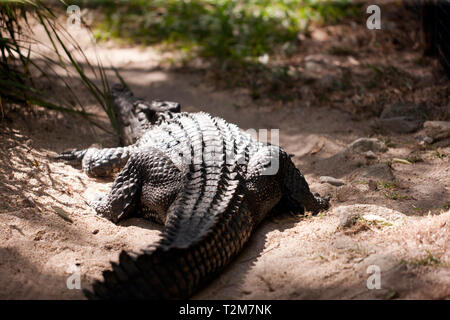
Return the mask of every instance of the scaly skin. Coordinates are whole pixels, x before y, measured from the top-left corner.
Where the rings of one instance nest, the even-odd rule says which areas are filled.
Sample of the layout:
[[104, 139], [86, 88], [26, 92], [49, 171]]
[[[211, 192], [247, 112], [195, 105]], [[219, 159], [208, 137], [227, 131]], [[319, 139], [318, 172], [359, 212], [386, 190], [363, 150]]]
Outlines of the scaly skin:
[[[92, 291], [85, 290], [86, 297], [97, 299], [121, 299], [140, 298], [163, 299], [188, 298], [211, 280], [238, 255], [259, 223], [276, 207], [301, 213], [306, 210], [316, 213], [329, 207], [328, 201], [310, 192], [307, 182], [286, 153], [279, 147], [259, 142], [232, 124], [204, 113], [175, 113], [165, 110], [146, 110], [146, 113], [124, 139], [133, 142], [138, 132], [144, 132], [131, 146], [107, 149], [72, 150], [61, 155], [62, 159], [82, 161], [84, 170], [91, 175], [107, 175], [123, 167], [113, 184], [111, 192], [91, 203], [96, 212], [116, 223], [133, 215], [151, 219], [164, 225], [162, 239], [156, 244], [136, 253], [121, 252], [119, 264], [112, 263], [112, 271], [104, 271], [104, 281], [95, 281]], [[126, 122], [128, 114], [139, 114], [141, 110], [136, 111], [135, 99], [128, 91], [115, 87], [115, 96], [118, 118], [122, 124]], [[270, 164], [279, 163], [278, 169], [271, 175], [266, 174]]]

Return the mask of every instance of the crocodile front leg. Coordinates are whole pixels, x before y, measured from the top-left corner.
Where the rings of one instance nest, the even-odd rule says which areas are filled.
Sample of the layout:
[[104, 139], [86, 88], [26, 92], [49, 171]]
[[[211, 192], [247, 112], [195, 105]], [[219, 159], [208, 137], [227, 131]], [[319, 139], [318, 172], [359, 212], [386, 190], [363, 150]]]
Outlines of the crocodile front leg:
[[90, 176], [103, 177], [107, 177], [111, 176], [125, 166], [129, 158], [137, 148], [134, 146], [127, 146], [129, 147], [107, 148], [102, 149], [92, 148], [81, 150], [74, 150], [63, 152], [56, 158], [74, 162], [81, 162], [83, 171]]

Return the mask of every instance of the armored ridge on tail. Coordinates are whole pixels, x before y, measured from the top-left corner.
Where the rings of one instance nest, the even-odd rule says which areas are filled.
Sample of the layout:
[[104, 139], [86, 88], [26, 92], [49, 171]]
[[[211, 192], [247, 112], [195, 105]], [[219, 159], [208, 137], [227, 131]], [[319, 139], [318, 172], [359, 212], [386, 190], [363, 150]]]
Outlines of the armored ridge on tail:
[[[257, 141], [234, 125], [204, 113], [189, 113], [179, 112], [179, 105], [175, 103], [157, 102], [150, 103], [136, 99], [127, 89], [115, 86], [113, 92], [122, 140], [132, 144], [125, 147], [102, 149], [75, 150], [61, 154], [59, 158], [81, 161], [84, 171], [90, 175], [107, 176], [121, 170], [114, 182], [111, 192], [90, 203], [97, 213], [116, 223], [133, 215], [153, 220], [164, 225], [161, 241], [137, 253], [121, 252], [118, 264], [112, 262], [112, 270], [103, 272], [104, 280], [95, 282], [92, 291], [85, 290], [86, 297], [97, 299], [165, 299], [188, 298], [213, 278], [238, 255], [257, 226], [271, 210], [280, 205], [287, 210], [303, 213], [305, 209], [316, 213], [329, 207], [328, 201], [312, 194], [305, 179], [286, 153], [279, 147]], [[274, 162], [279, 167], [272, 173], [266, 174]]]

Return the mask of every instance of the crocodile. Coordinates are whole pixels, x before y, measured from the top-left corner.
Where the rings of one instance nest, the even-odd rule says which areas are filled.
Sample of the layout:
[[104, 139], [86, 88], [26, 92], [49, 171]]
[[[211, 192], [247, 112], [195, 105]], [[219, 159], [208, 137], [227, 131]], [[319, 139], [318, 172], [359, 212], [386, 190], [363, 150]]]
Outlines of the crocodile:
[[118, 263], [111, 262], [111, 268], [103, 272], [103, 279], [94, 281], [91, 290], [84, 289], [85, 296], [90, 299], [185, 299], [190, 297], [217, 276], [241, 251], [258, 225], [267, 215], [287, 211], [303, 214], [306, 210], [315, 214], [329, 208], [329, 200], [311, 192], [305, 178], [292, 162], [291, 157], [281, 147], [257, 140], [234, 125], [204, 112], [191, 113], [181, 112], [179, 103], [156, 101], [149, 102], [136, 98], [125, 86], [115, 85], [112, 89], [113, 103], [123, 146], [115, 148], [90, 148], [82, 150], [73, 149], [60, 154], [58, 158], [81, 163], [84, 171], [91, 176], [112, 176], [117, 173], [110, 194], [102, 195], [89, 203], [98, 214], [116, 223], [133, 216], [149, 219], [164, 225], [160, 241], [139, 251], [121, 251]]

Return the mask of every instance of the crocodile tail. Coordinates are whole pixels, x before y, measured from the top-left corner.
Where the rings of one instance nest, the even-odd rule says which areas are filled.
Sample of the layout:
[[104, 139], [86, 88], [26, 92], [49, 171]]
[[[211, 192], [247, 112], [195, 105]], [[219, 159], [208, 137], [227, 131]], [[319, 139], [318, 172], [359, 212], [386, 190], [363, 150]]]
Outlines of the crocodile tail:
[[184, 299], [189, 297], [206, 284], [226, 266], [240, 251], [249, 238], [253, 227], [252, 219], [249, 211], [243, 204], [243, 194], [235, 193], [228, 207], [205, 236], [195, 242], [182, 246], [170, 242], [171, 236], [169, 232], [165, 233], [162, 240], [156, 245], [138, 254], [122, 251], [118, 263], [112, 263], [112, 270], [103, 271], [104, 282], [96, 281], [93, 285], [93, 291], [83, 291], [88, 299]]

